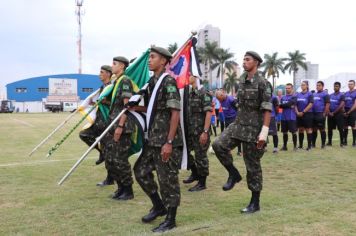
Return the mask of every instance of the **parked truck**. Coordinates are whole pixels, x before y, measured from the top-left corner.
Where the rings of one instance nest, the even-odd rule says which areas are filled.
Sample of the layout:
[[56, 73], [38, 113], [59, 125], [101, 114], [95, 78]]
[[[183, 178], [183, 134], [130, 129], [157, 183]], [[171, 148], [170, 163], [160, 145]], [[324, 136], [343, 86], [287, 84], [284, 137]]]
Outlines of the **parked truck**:
[[2, 100], [1, 102], [0, 113], [12, 113], [15, 109], [14, 105], [14, 101], [8, 100]]

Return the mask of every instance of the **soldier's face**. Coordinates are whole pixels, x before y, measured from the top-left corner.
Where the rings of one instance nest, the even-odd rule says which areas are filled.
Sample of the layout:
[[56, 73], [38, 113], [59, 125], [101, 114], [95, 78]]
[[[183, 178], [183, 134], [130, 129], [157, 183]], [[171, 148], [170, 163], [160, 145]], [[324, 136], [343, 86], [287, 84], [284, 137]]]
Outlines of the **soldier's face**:
[[317, 83], [317, 91], [323, 91], [323, 85], [321, 83]]
[[113, 74], [117, 74], [123, 71], [124, 69], [124, 64], [120, 62], [116, 61], [113, 61], [112, 68], [112, 72]]
[[253, 69], [258, 66], [258, 62], [252, 57], [248, 55], [244, 56], [243, 62], [243, 66], [244, 70], [248, 72], [252, 70]]
[[355, 83], [353, 82], [349, 82], [348, 85], [349, 89], [352, 90], [354, 89], [355, 85]]
[[150, 53], [149, 62], [149, 69], [152, 71], [156, 71], [161, 68], [165, 66], [166, 62], [166, 59], [157, 53], [156, 52], [152, 52]]

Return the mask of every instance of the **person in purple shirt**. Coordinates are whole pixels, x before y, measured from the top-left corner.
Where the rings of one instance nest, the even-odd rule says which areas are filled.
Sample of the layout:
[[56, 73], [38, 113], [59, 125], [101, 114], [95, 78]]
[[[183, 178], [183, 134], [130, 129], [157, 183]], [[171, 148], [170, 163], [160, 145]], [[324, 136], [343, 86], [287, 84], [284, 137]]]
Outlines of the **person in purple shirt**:
[[355, 142], [356, 136], [356, 123], [355, 125], [356, 117], [356, 97], [355, 80], [350, 80], [348, 83], [349, 91], [345, 93], [345, 110], [344, 117], [345, 115], [344, 138], [344, 143], [345, 147], [347, 145], [348, 127], [349, 125], [352, 129], [353, 139], [353, 147], [356, 147], [356, 140]]
[[283, 147], [280, 149], [283, 151], [287, 151], [288, 134], [288, 130], [292, 134], [292, 138], [295, 152], [297, 149], [297, 121], [295, 107], [297, 102], [297, 98], [295, 94], [294, 93], [293, 86], [291, 83], [287, 83], [285, 88], [286, 92], [286, 95], [282, 96], [279, 107], [283, 108], [281, 120], [281, 130], [283, 134]]
[[344, 94], [340, 92], [341, 84], [340, 82], [335, 82], [334, 85], [334, 93], [330, 94], [330, 110], [328, 116], [328, 141], [327, 146], [332, 146], [332, 143], [333, 129], [338, 129], [340, 138], [340, 147], [343, 147], [343, 136], [344, 118], [343, 113], [345, 102], [345, 98]]
[[274, 147], [273, 149], [273, 153], [277, 153], [278, 151], [278, 143], [277, 126], [276, 117], [278, 113], [279, 102], [277, 96], [276, 96], [272, 94], [271, 99], [272, 107], [271, 118], [270, 122], [268, 135], [272, 135], [273, 139], [273, 143]]
[[[237, 116], [237, 101], [233, 96], [227, 95], [226, 95], [225, 91], [221, 90], [218, 90], [216, 93], [216, 97], [219, 101], [223, 111], [224, 119], [224, 124], [226, 129], [230, 124], [234, 122]], [[237, 154], [240, 156], [241, 154], [241, 143], [237, 144], [238, 152]]]
[[314, 96], [313, 111], [313, 136], [312, 147], [316, 148], [315, 147], [316, 142], [317, 138], [317, 131], [319, 130], [321, 137], [321, 149], [325, 148], [326, 139], [325, 124], [326, 116], [327, 116], [329, 112], [330, 102], [330, 97], [328, 93], [324, 89], [324, 84], [322, 81], [318, 81], [316, 85], [317, 91], [313, 94]]
[[301, 85], [302, 91], [303, 92], [297, 93], [297, 101], [295, 109], [297, 116], [297, 123], [299, 134], [299, 149], [303, 149], [304, 133], [305, 129], [306, 130], [307, 136], [308, 146], [306, 150], [308, 151], [311, 150], [312, 144], [312, 135], [313, 119], [313, 115], [312, 108], [314, 101], [313, 95], [309, 90], [309, 86], [308, 81], [303, 81]]

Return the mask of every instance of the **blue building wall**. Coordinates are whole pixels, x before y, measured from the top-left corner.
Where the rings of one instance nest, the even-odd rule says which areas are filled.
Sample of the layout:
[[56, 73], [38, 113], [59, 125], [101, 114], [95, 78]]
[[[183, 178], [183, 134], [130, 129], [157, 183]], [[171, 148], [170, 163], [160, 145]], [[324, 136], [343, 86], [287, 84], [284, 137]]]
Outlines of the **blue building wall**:
[[[42, 98], [46, 98], [48, 96], [48, 92], [41, 92], [37, 90], [40, 88], [49, 88], [49, 78], [77, 79], [77, 93], [81, 100], [85, 99], [91, 92], [83, 92], [82, 89], [85, 88], [91, 88], [95, 91], [97, 89], [101, 86], [101, 82], [98, 75], [84, 74], [60, 74], [58, 75], [51, 75], [31, 78], [18, 81], [11, 83], [6, 85], [7, 91], [7, 98], [10, 100], [14, 100], [18, 102], [33, 101], [42, 101]], [[26, 89], [26, 92], [17, 92], [15, 91], [20, 88]]]

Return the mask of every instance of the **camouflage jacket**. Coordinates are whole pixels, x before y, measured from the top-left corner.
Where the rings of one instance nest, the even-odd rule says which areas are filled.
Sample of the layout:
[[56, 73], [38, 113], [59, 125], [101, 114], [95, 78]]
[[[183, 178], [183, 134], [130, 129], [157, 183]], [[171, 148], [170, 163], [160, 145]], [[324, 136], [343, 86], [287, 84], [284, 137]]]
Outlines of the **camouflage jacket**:
[[261, 130], [263, 123], [263, 112], [266, 110], [271, 111], [272, 109], [271, 97], [272, 93], [272, 88], [271, 84], [257, 73], [254, 76], [251, 80], [247, 80], [247, 73], [243, 73], [239, 79], [240, 81], [238, 90], [237, 94], [238, 102], [238, 115], [235, 121], [236, 127], [236, 132], [234, 132], [234, 137], [240, 140], [248, 142], [256, 142], [259, 134]]
[[[110, 123], [114, 120], [119, 113], [124, 109], [124, 99], [126, 98], [130, 98], [133, 94], [133, 87], [130, 79], [126, 76], [124, 76], [121, 80], [116, 92], [114, 102], [112, 98], [111, 102], [112, 102], [109, 114], [109, 119]], [[130, 117], [127, 117], [124, 127], [123, 133], [132, 133], [134, 130], [134, 125], [133, 121], [128, 118]], [[114, 89], [118, 81], [118, 78], [114, 83]], [[117, 127], [118, 123], [114, 125], [114, 129]]]
[[188, 118], [187, 116], [188, 124], [187, 123], [188, 131], [188, 135], [199, 135], [203, 132], [204, 128], [206, 112], [211, 111], [212, 111], [212, 97], [208, 94], [204, 88], [198, 89], [200, 90], [190, 88], [189, 90], [188, 113]]
[[[161, 147], [166, 143], [170, 127], [171, 109], [180, 110], [180, 95], [176, 83], [175, 79], [170, 76], [166, 76], [163, 80], [158, 90], [156, 95], [157, 99], [153, 107], [152, 116], [152, 123], [148, 132], [148, 146]], [[150, 99], [156, 99], [151, 97], [154, 87], [160, 77], [160, 75], [157, 77], [154, 76], [150, 78], [149, 85], [147, 92], [145, 96], [145, 106], [147, 107]], [[178, 126], [177, 131], [173, 141], [173, 146], [175, 147], [183, 145], [182, 137], [182, 133], [179, 123]]]

